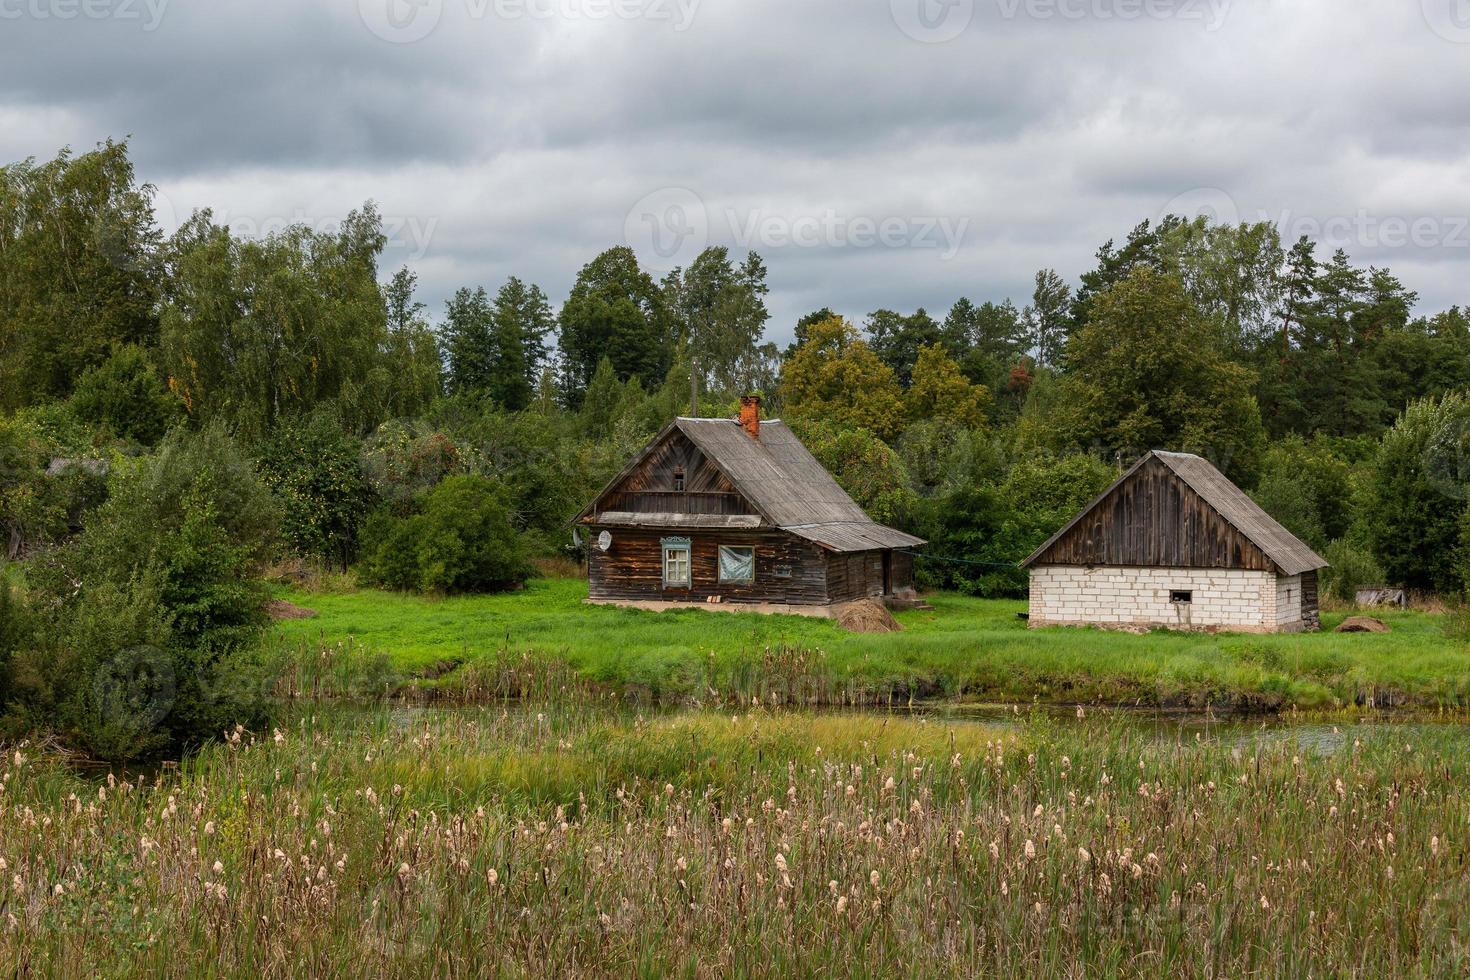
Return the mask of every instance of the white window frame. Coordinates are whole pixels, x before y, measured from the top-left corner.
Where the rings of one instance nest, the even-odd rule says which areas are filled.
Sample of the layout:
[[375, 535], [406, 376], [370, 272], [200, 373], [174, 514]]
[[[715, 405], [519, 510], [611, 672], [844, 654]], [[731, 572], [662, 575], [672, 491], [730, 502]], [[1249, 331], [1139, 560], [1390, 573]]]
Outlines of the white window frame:
[[[661, 563], [663, 588], [692, 588], [692, 546], [689, 538], [663, 538], [661, 542]], [[682, 579], [677, 575], [682, 569]], [[675, 573], [672, 577], [671, 570]]]
[[[751, 546], [725, 546], [721, 545], [717, 556], [718, 562], [718, 579], [721, 584], [752, 585], [755, 581], [755, 548]], [[725, 551], [749, 553], [750, 576], [743, 578], [727, 578], [724, 571], [725, 567], [724, 555]]]

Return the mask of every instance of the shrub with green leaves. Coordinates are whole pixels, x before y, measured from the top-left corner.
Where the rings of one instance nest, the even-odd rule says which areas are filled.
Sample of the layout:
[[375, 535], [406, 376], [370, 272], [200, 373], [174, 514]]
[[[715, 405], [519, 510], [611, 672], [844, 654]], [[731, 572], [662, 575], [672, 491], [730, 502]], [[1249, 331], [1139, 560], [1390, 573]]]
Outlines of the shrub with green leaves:
[[165, 386], [160, 373], [150, 354], [138, 345], [126, 344], [116, 346], [107, 360], [85, 372], [79, 379], [69, 404], [78, 417], [117, 437], [151, 446], [184, 417], [184, 404]]
[[520, 531], [513, 525], [509, 492], [502, 483], [480, 476], [456, 476], [447, 478], [423, 498], [421, 511], [405, 518], [381, 511], [365, 528], [361, 576], [365, 581], [399, 590], [429, 593], [492, 592], [520, 586], [533, 572]]
[[1354, 602], [1358, 588], [1383, 584], [1385, 578], [1383, 570], [1369, 549], [1351, 539], [1343, 538], [1329, 543], [1321, 555], [1330, 565], [1322, 570], [1320, 586], [1324, 594], [1344, 602]]
[[1368, 489], [1364, 517], [1372, 549], [1392, 584], [1449, 594], [1462, 588], [1460, 525], [1470, 494], [1470, 398], [1453, 392], [1441, 399], [1413, 402], [1383, 438]]
[[331, 416], [321, 412], [283, 425], [261, 451], [258, 466], [262, 481], [275, 495], [282, 509], [282, 537], [297, 554], [325, 559], [345, 568], [356, 555], [358, 528], [371, 509], [375, 496], [364, 472], [361, 441], [347, 434]]
[[214, 428], [199, 434], [176, 432], [165, 440], [156, 456], [134, 461], [114, 471], [108, 501], [88, 516], [83, 532], [68, 544], [34, 558], [26, 569], [37, 625], [34, 635], [11, 657], [12, 717], [31, 730], [48, 731], [101, 758], [126, 759], [178, 751], [217, 735], [232, 723], [257, 724], [264, 715], [263, 682], [254, 651], [266, 621], [263, 607], [267, 594], [256, 573], [273, 540], [277, 517], [274, 501], [258, 481], [250, 463], [226, 434]]

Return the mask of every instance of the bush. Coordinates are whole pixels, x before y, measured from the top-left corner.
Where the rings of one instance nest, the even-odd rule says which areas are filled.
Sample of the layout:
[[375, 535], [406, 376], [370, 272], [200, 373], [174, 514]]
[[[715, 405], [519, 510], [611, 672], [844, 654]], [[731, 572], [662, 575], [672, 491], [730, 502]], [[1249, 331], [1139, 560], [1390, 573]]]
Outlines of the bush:
[[33, 561], [27, 569], [39, 621], [31, 643], [12, 657], [10, 676], [16, 698], [11, 713], [28, 728], [51, 731], [100, 758], [127, 759], [179, 751], [217, 735], [232, 723], [257, 724], [264, 717], [263, 685], [253, 652], [266, 621], [263, 609], [266, 594], [255, 573], [273, 538], [277, 512], [249, 463], [224, 433], [212, 430], [199, 434], [171, 434], [156, 455], [115, 471], [108, 501], [89, 516], [82, 532], [74, 541]]
[[182, 402], [165, 387], [155, 363], [143, 348], [130, 344], [116, 346], [107, 360], [85, 372], [78, 381], [69, 404], [78, 417], [117, 437], [151, 446], [159, 441], [170, 427], [183, 419], [184, 409]]
[[1058, 456], [1040, 454], [1017, 462], [999, 485], [989, 480], [955, 487], [923, 504], [919, 533], [931, 541], [923, 553], [935, 557], [918, 560], [921, 583], [927, 587], [951, 589], [981, 596], [1018, 596], [1024, 594], [1028, 576], [1015, 566], [1105, 488], [1117, 475], [1113, 468], [1091, 456], [1075, 453]]
[[482, 477], [458, 476], [446, 478], [424, 498], [422, 511], [406, 518], [380, 512], [365, 528], [362, 573], [363, 580], [399, 590], [435, 593], [499, 591], [522, 585], [533, 573], [520, 532], [512, 525], [509, 493], [502, 483]]
[[1323, 551], [1322, 556], [1331, 566], [1322, 570], [1320, 584], [1323, 594], [1346, 603], [1353, 603], [1358, 589], [1365, 586], [1384, 584], [1384, 572], [1369, 549], [1347, 539], [1343, 538], [1329, 543]]
[[104, 495], [105, 477], [89, 466], [69, 466], [54, 475], [47, 472], [53, 457], [76, 457], [86, 451], [71, 438], [76, 433], [67, 431], [74, 422], [65, 412], [28, 410], [8, 419], [0, 417], [0, 558], [17, 559], [26, 550], [64, 539], [79, 523], [83, 514], [98, 503]]
[[346, 434], [335, 420], [325, 413], [318, 414], [280, 426], [274, 439], [263, 448], [257, 465], [263, 482], [276, 497], [282, 510], [282, 537], [297, 554], [325, 559], [344, 568], [355, 558], [359, 526], [371, 509], [374, 496], [363, 469], [360, 441]]
[[362, 451], [363, 468], [372, 490], [395, 507], [398, 513], [407, 513], [414, 498], [431, 489], [447, 476], [463, 471], [462, 453], [456, 443], [442, 432], [422, 423], [397, 420], [383, 423], [366, 441]]

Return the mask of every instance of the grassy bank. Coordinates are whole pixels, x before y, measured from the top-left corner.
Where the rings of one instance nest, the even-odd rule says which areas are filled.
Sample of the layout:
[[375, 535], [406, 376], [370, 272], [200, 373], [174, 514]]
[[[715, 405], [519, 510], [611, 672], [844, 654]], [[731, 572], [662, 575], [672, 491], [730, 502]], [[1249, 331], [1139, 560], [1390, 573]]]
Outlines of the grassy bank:
[[83, 776], [27, 748], [0, 761], [0, 961], [7, 973], [172, 975], [859, 975], [1464, 976], [1470, 904], [1464, 824], [1470, 793], [1465, 729], [1351, 727], [1318, 752], [1287, 738], [1163, 738], [1116, 719], [1064, 724], [1023, 717], [1009, 727], [867, 715], [609, 713], [581, 703], [504, 709], [339, 709], [285, 721], [277, 733], [207, 748], [175, 770], [131, 781]]
[[[650, 612], [584, 605], [585, 583], [568, 579], [542, 579], [517, 593], [436, 600], [371, 591], [311, 595], [283, 592], [282, 597], [318, 611], [319, 617], [278, 624], [278, 652], [289, 662], [295, 690], [379, 690], [411, 680], [422, 690], [513, 695], [524, 682], [547, 690], [563, 684], [598, 684], [613, 693], [637, 692], [664, 699], [747, 702], [752, 698], [831, 704], [907, 701], [910, 697], [1198, 706], [1330, 708], [1404, 701], [1425, 706], [1470, 705], [1470, 648], [1443, 635], [1440, 616], [1411, 612], [1382, 614], [1393, 629], [1390, 634], [1200, 635], [1160, 632], [1139, 636], [1084, 629], [1030, 630], [1017, 616], [1025, 603], [940, 595], [931, 598], [935, 610], [901, 613], [901, 634], [848, 634], [827, 621], [793, 617], [687, 611]], [[1342, 616], [1326, 616], [1329, 631]]]

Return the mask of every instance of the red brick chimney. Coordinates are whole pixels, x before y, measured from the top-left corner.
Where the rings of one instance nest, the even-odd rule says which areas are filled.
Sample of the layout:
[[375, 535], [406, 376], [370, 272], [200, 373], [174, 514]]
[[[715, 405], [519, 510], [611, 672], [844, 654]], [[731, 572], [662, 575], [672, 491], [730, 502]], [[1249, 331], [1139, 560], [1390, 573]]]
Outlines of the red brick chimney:
[[761, 398], [756, 395], [747, 395], [740, 398], [740, 424], [747, 434], [753, 439], [759, 440], [760, 428], [760, 412]]

